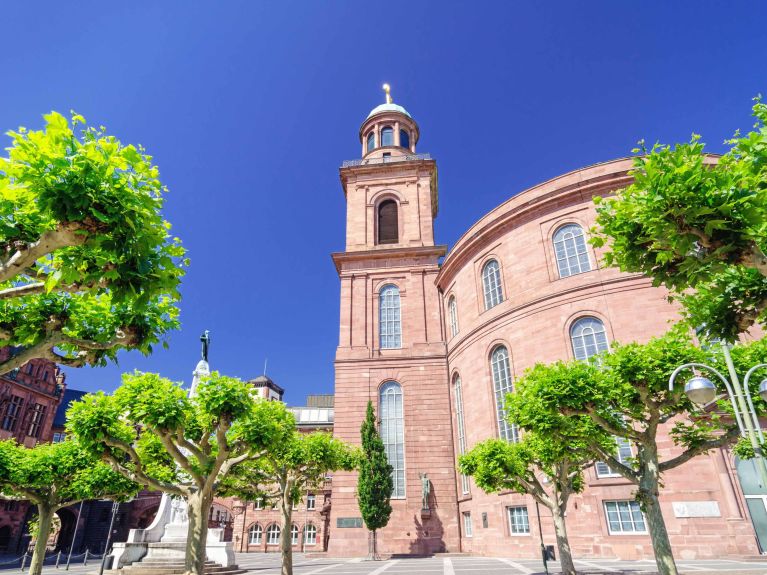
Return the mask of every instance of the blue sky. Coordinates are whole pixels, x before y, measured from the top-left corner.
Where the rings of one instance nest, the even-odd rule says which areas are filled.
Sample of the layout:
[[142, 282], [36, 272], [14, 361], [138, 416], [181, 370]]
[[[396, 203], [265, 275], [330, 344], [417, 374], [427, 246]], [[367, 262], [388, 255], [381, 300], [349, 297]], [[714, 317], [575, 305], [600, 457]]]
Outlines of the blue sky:
[[398, 2], [304, 2], [18, 2], [4, 4], [0, 62], [0, 130], [42, 126], [42, 113], [74, 109], [126, 142], [142, 143], [153, 156], [170, 191], [164, 212], [187, 247], [192, 264], [183, 283], [182, 329], [170, 337], [170, 349], [145, 358], [135, 352], [121, 355], [119, 367], [67, 370], [69, 387], [90, 390], [115, 388], [121, 372], [139, 368], [188, 382], [199, 355], [199, 334], [206, 328], [212, 330], [211, 367], [246, 379], [261, 374], [268, 357], [268, 374], [287, 390], [286, 400], [299, 405], [307, 393], [331, 393], [337, 332], [339, 283], [329, 254], [344, 248], [345, 205], [337, 171], [342, 160], [359, 157], [358, 127], [371, 108], [383, 101], [381, 83], [390, 82], [395, 101], [408, 109], [422, 128], [418, 151], [433, 153], [440, 171], [440, 213], [436, 221], [436, 241], [450, 245], [485, 212], [527, 187], [572, 169], [627, 155], [638, 139], [674, 143], [699, 132], [715, 152], [736, 128], [749, 129], [751, 97], [766, 90], [767, 6], [764, 2]]

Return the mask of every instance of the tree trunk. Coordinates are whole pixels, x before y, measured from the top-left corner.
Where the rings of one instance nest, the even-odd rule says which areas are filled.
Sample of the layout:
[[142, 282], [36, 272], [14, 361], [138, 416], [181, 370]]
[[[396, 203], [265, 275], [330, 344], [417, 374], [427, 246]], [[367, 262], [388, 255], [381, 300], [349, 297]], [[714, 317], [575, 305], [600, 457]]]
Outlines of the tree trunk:
[[557, 504], [550, 508], [552, 515], [554, 525], [556, 541], [558, 550], [562, 573], [565, 575], [576, 575], [576, 571], [573, 560], [566, 529], [566, 523], [564, 515]]
[[201, 491], [191, 494], [187, 499], [187, 509], [189, 524], [186, 548], [185, 565], [186, 574], [197, 575], [204, 575], [204, 567], [206, 560], [206, 549], [208, 526], [208, 516], [212, 500], [212, 490], [209, 486]]
[[[657, 457], [657, 453], [646, 453], [639, 483], [638, 498], [645, 514], [658, 570], [660, 575], [678, 575], [669, 538], [658, 497], [660, 475]], [[645, 452], [650, 451], [645, 446]]]
[[368, 558], [369, 560], [373, 560], [375, 561], [380, 560], [377, 549], [377, 530], [373, 530], [369, 532]]
[[281, 531], [280, 546], [282, 566], [281, 569], [281, 575], [293, 575], [292, 552], [292, 535], [291, 531], [292, 523], [292, 505], [291, 496], [292, 486], [290, 483], [286, 483], [281, 499], [282, 525]]
[[51, 506], [42, 504], [37, 504], [38, 514], [38, 531], [32, 558], [29, 568], [29, 575], [40, 575], [43, 567], [48, 538], [50, 535], [52, 525], [53, 517], [55, 513]]

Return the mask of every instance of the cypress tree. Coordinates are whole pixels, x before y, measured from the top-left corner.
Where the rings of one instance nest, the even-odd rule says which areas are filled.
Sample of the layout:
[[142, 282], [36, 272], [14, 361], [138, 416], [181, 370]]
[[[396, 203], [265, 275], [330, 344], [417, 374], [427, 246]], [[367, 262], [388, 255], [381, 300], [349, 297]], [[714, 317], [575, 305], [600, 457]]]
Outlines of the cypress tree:
[[366, 417], [361, 427], [361, 433], [362, 453], [360, 458], [357, 491], [357, 496], [360, 510], [364, 523], [370, 532], [369, 543], [369, 558], [378, 560], [376, 530], [387, 526], [392, 510], [390, 499], [393, 492], [392, 466], [389, 464], [384, 445], [378, 432], [374, 410], [372, 403], [368, 400]]

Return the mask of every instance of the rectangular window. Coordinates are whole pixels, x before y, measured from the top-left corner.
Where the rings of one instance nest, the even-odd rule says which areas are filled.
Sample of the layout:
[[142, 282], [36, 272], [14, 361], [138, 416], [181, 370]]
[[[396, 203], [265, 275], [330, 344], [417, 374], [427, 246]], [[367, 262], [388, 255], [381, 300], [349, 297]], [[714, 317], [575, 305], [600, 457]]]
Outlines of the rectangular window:
[[507, 510], [511, 534], [515, 535], [530, 534], [528, 512], [526, 506], [516, 506], [514, 507], [508, 507]]
[[36, 403], [33, 407], [28, 430], [27, 435], [34, 438], [38, 438], [42, 429], [46, 411], [46, 406], [41, 404]]
[[471, 512], [463, 512], [462, 515], [463, 517], [464, 533], [466, 537], [473, 537], [473, 531], [471, 517]]
[[63, 442], [66, 438], [66, 433], [58, 432], [57, 432], [53, 434], [52, 442], [55, 443]]
[[[616, 458], [620, 463], [628, 464], [630, 459], [633, 455], [630, 441], [624, 438], [620, 438], [616, 437], [615, 440], [617, 445]], [[620, 474], [611, 469], [607, 463], [598, 460], [595, 465], [598, 478], [615, 477], [620, 477]]]
[[261, 498], [257, 498], [259, 499], [256, 499], [253, 505], [254, 506], [254, 510], [259, 510], [263, 509], [263, 499]]
[[641, 534], [647, 533], [644, 517], [640, 509], [639, 504], [635, 501], [605, 501], [604, 504], [610, 534], [640, 533]]
[[299, 500], [293, 503], [292, 505], [292, 509], [294, 510], [298, 510], [301, 501], [299, 498]]
[[11, 396], [10, 400], [7, 405], [1, 426], [3, 430], [10, 431], [15, 431], [24, 401], [22, 397], [18, 396]]
[[316, 505], [316, 498], [314, 494], [309, 494], [307, 497], [307, 510], [314, 510]]

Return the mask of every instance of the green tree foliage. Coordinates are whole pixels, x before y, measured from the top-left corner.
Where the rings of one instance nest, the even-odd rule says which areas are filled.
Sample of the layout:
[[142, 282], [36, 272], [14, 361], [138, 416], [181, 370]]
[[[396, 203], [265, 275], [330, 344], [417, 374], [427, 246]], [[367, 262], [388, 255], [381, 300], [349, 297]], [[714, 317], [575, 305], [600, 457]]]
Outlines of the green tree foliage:
[[369, 556], [374, 559], [378, 559], [377, 546], [377, 530], [387, 526], [392, 510], [390, 501], [393, 490], [392, 467], [389, 463], [384, 446], [379, 434], [374, 409], [372, 402], [368, 401], [365, 419], [361, 427], [361, 450], [358, 468], [357, 498], [363, 521], [370, 532], [369, 551]]
[[34, 358], [45, 358], [67, 366], [100, 365], [114, 359], [119, 349], [137, 349], [147, 355], [169, 330], [177, 328], [178, 287], [186, 262], [179, 239], [169, 236], [170, 225], [160, 214], [165, 190], [160, 181], [158, 169], [140, 146], [124, 145], [102, 128], [83, 127], [85, 120], [74, 113], [70, 121], [56, 112], [46, 115], [44, 131], [17, 130], [8, 133], [12, 139], [7, 158], [0, 158], [0, 346], [19, 346], [21, 351], [1, 364], [4, 373]]
[[[560, 362], [550, 365], [535, 365], [518, 384], [511, 400], [513, 405], [529, 404], [519, 422], [526, 428], [555, 435], [560, 432], [555, 415], [560, 414], [585, 421], [586, 425], [599, 430], [600, 434], [589, 433], [582, 438], [596, 458], [607, 463], [611, 469], [637, 486], [636, 497], [646, 515], [659, 571], [664, 575], [677, 573], [658, 497], [664, 473], [681, 465], [696, 456], [736, 441], [738, 429], [727, 413], [729, 406], [726, 401], [719, 402], [719, 408], [701, 412], [683, 392], [684, 377], [692, 376], [690, 372], [682, 374], [673, 391], [668, 390], [669, 377], [676, 367], [689, 362], [719, 362], [710, 352], [694, 346], [687, 332], [679, 325], [671, 331], [644, 344], [614, 345], [611, 353], [603, 354], [597, 362]], [[613, 449], [607, 449], [604, 441], [597, 441], [604, 433], [629, 440], [634, 456], [629, 462], [619, 462]], [[737, 347], [732, 356], [741, 368], [757, 354], [766, 351], [763, 341]], [[673, 455], [662, 460], [658, 445], [658, 435], [665, 426], [675, 446]], [[568, 424], [565, 436], [575, 428]]]
[[728, 142], [732, 148], [717, 160], [705, 153], [699, 136], [694, 135], [690, 142], [673, 147], [656, 144], [649, 153], [642, 143], [634, 160], [634, 183], [610, 199], [595, 198], [599, 234], [591, 240], [597, 246], [607, 245], [606, 262], [625, 271], [641, 272], [653, 278], [655, 285], [665, 285], [680, 299], [693, 326], [706, 324], [712, 335], [734, 341], [755, 323], [767, 325], [767, 151], [767, 106], [757, 99], [752, 111], [756, 119], [755, 129], [742, 137], [738, 134]]
[[13, 440], [0, 441], [0, 462], [5, 462], [4, 472], [0, 470], [0, 498], [28, 500], [38, 508], [36, 541], [30, 568], [30, 575], [40, 575], [43, 565], [47, 541], [50, 534], [55, 513], [60, 509], [88, 499], [108, 498], [122, 500], [136, 494], [139, 485], [115, 472], [107, 465], [101, 462], [74, 440], [51, 444], [40, 444], [33, 448], [28, 448], [18, 444]]
[[281, 402], [270, 402], [256, 398], [252, 387], [238, 379], [220, 375], [215, 372], [200, 383], [195, 396], [190, 398], [179, 385], [156, 374], [135, 372], [123, 375], [122, 385], [111, 395], [100, 393], [86, 395], [69, 408], [67, 428], [90, 450], [111, 465], [113, 469], [138, 483], [186, 499], [188, 506], [189, 527], [186, 554], [186, 570], [196, 575], [203, 575], [209, 508], [222, 481], [236, 464], [261, 457], [290, 440], [294, 429], [294, 419]]
[[[461, 473], [472, 476], [476, 484], [485, 492], [492, 493], [509, 490], [528, 495], [551, 511], [562, 571], [568, 575], [576, 573], [568, 540], [565, 520], [568, 502], [572, 494], [581, 492], [584, 486], [584, 470], [594, 464], [594, 453], [590, 446], [592, 442], [607, 451], [615, 451], [616, 445], [614, 438], [583, 417], [567, 417], [555, 411], [542, 409], [539, 398], [520, 392], [507, 396], [507, 416], [510, 423], [521, 426], [524, 430], [520, 442], [512, 443], [498, 439], [491, 439], [480, 443], [467, 453], [459, 457], [459, 469]], [[524, 390], [528, 384], [524, 376], [515, 383], [516, 390]]]
[[321, 488], [328, 473], [341, 469], [352, 470], [356, 459], [355, 451], [343, 442], [324, 432], [302, 433], [296, 430], [292, 414], [288, 413], [292, 430], [270, 445], [267, 453], [261, 458], [240, 464], [224, 482], [222, 489], [223, 494], [237, 497], [244, 501], [264, 500], [278, 502], [282, 519], [280, 545], [282, 560], [281, 575], [293, 575], [291, 531], [293, 507], [308, 490]]

